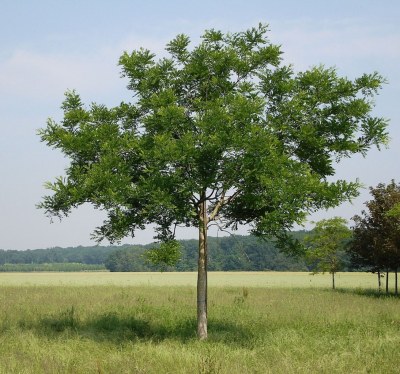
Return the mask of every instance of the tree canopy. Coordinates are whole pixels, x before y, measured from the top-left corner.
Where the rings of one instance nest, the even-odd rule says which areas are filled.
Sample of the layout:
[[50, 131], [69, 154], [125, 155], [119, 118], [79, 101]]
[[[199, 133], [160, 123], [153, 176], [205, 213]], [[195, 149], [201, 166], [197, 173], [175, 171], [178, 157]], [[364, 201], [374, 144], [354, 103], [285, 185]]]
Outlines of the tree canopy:
[[287, 237], [286, 232], [296, 223], [301, 223], [307, 214], [321, 208], [330, 208], [357, 195], [358, 182], [328, 181], [335, 174], [334, 163], [355, 153], [365, 154], [372, 145], [379, 146], [387, 141], [386, 120], [371, 115], [374, 96], [385, 80], [377, 73], [365, 74], [353, 80], [338, 76], [336, 69], [317, 66], [297, 74], [292, 67], [283, 65], [281, 48], [267, 39], [267, 25], [261, 25], [243, 32], [225, 33], [215, 30], [206, 30], [199, 45], [192, 47], [187, 36], [180, 34], [165, 47], [170, 56], [159, 59], [149, 50], [139, 49], [122, 55], [119, 62], [133, 97], [132, 101], [110, 108], [95, 103], [86, 108], [75, 91], [67, 92], [63, 106], [64, 118], [59, 124], [51, 119], [39, 133], [45, 143], [62, 151], [71, 160], [65, 176], [47, 185], [54, 193], [45, 197], [40, 206], [50, 215], [67, 215], [71, 209], [88, 202], [107, 212], [107, 218], [94, 234], [99, 239], [119, 240], [150, 223], [156, 224], [156, 237], [165, 242], [174, 240], [176, 226], [194, 226], [199, 228], [198, 333], [201, 339], [207, 337], [207, 227], [215, 223], [233, 231], [240, 224], [249, 224], [253, 233], [259, 236]]
[[370, 186], [370, 192], [373, 198], [365, 203], [367, 210], [362, 211], [361, 216], [357, 215], [353, 217], [355, 224], [353, 229], [354, 233], [354, 238], [349, 249], [351, 255], [354, 263], [360, 266], [366, 267], [373, 271], [384, 271], [392, 270], [396, 272], [400, 266], [400, 215], [397, 213], [400, 202], [400, 185], [395, 183], [393, 179], [388, 185], [381, 183], [374, 188]]
[[314, 264], [314, 272], [325, 272], [327, 271], [332, 274], [332, 288], [335, 289], [335, 273], [341, 270], [344, 266], [343, 259], [345, 256], [345, 252], [344, 248], [347, 240], [351, 238], [351, 231], [347, 226], [347, 221], [340, 217], [332, 217], [334, 218], [322, 220], [316, 223], [315, 226], [310, 235], [306, 236], [304, 240], [307, 246], [306, 259], [310, 264]]

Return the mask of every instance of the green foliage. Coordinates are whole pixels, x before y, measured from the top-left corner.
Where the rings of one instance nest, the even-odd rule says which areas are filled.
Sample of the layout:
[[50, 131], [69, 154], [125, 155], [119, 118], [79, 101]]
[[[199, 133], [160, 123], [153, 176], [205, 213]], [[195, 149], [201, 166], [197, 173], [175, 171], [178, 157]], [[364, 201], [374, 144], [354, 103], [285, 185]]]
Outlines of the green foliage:
[[381, 183], [374, 188], [370, 186], [370, 192], [373, 199], [365, 203], [368, 211], [362, 211], [361, 216], [356, 215], [352, 218], [355, 222], [354, 230], [354, 239], [349, 248], [349, 252], [355, 265], [359, 267], [364, 267], [372, 271], [383, 271], [392, 270], [396, 271], [400, 266], [400, 215], [398, 214], [400, 201], [400, 184], [396, 184], [393, 179], [388, 185]]
[[305, 254], [306, 260], [308, 263], [313, 265], [314, 271], [316, 273], [321, 271], [323, 272], [327, 271], [331, 273], [335, 273], [343, 269], [342, 259], [345, 255], [345, 245], [351, 237], [351, 230], [346, 226], [347, 222], [345, 219], [338, 217], [334, 217], [334, 218], [322, 220], [316, 223], [314, 228], [309, 235], [304, 238], [304, 241], [308, 249]]
[[154, 271], [158, 270], [156, 266], [153, 266], [146, 261], [145, 254], [146, 250], [146, 246], [124, 246], [124, 247], [117, 249], [109, 254], [109, 255], [105, 262], [105, 267], [109, 270], [113, 272], [122, 272], [145, 271]]
[[118, 248], [116, 247], [103, 247], [99, 246], [87, 247], [77, 246], [79, 247], [72, 247], [64, 248], [56, 247], [44, 249], [38, 249], [21, 251], [17, 250], [4, 250], [0, 249], [0, 265], [8, 263], [11, 264], [23, 264], [68, 263], [79, 263], [91, 265], [99, 265], [103, 264], [110, 253]]
[[[212, 271], [261, 271], [265, 270], [284, 271], [306, 271], [307, 267], [302, 259], [293, 259], [280, 252], [273, 241], [261, 241], [253, 236], [236, 236], [219, 238], [210, 237], [208, 243], [209, 250], [208, 263], [208, 269]], [[181, 240], [172, 246], [176, 262], [157, 261], [150, 261], [149, 254], [153, 255], [156, 260], [169, 260], [174, 257], [169, 252], [171, 248], [163, 248], [160, 253], [160, 246], [154, 250], [154, 245], [149, 245], [145, 247], [126, 247], [115, 251], [110, 254], [105, 264], [106, 268], [112, 271], [155, 271], [161, 269], [165, 271], [197, 271], [197, 256], [198, 244], [197, 240]], [[300, 232], [294, 236], [303, 237], [304, 233]]]
[[[97, 239], [119, 240], [150, 223], [156, 223], [156, 237], [164, 242], [173, 239], [175, 225], [200, 226], [217, 221], [226, 228], [235, 229], [239, 223], [252, 224], [253, 233], [260, 236], [273, 236], [287, 240], [286, 230], [303, 221], [307, 214], [321, 208], [329, 208], [356, 196], [358, 183], [342, 181], [328, 182], [326, 176], [334, 176], [333, 162], [356, 153], [364, 154], [372, 146], [379, 147], [387, 141], [386, 120], [372, 116], [373, 98], [385, 81], [378, 73], [365, 74], [355, 80], [339, 77], [335, 69], [318, 66], [296, 74], [291, 66], [282, 66], [280, 47], [269, 42], [267, 25], [261, 24], [246, 31], [226, 34], [215, 30], [206, 30], [198, 46], [191, 46], [188, 36], [179, 35], [167, 45], [168, 57], [158, 60], [149, 50], [141, 49], [122, 55], [119, 62], [135, 101], [110, 108], [95, 103], [86, 108], [75, 91], [67, 92], [62, 107], [65, 116], [59, 124], [50, 119], [46, 127], [38, 132], [42, 141], [66, 155], [71, 160], [64, 176], [46, 186], [53, 192], [38, 205], [51, 216], [68, 215], [71, 209], [88, 202], [108, 213], [108, 219], [93, 233]], [[206, 219], [199, 217], [203, 204], [207, 211]]]
[[400, 216], [400, 203], [396, 203], [387, 213], [388, 217], [393, 217], [391, 218], [398, 219]]
[[0, 265], [0, 272], [35, 272], [39, 271], [46, 272], [50, 271], [59, 272], [66, 272], [89, 271], [102, 271], [106, 270], [105, 265], [93, 265], [78, 263], [54, 263], [32, 264], [21, 264], [23, 263], [13, 264], [8, 263]]
[[159, 246], [152, 248], [145, 252], [145, 256], [147, 260], [151, 263], [155, 265], [168, 266], [174, 266], [179, 260], [181, 256], [181, 244], [176, 240], [170, 240], [160, 244]]

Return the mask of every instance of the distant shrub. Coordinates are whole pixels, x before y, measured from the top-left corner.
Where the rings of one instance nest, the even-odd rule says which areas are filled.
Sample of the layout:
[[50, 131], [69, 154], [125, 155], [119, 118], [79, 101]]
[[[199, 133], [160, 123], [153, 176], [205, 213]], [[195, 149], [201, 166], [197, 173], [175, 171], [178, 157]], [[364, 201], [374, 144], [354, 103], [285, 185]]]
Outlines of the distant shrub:
[[67, 272], [92, 271], [102, 271], [106, 270], [105, 265], [93, 264], [71, 263], [45, 263], [43, 264], [6, 264], [0, 265], [0, 272], [46, 272], [50, 271]]

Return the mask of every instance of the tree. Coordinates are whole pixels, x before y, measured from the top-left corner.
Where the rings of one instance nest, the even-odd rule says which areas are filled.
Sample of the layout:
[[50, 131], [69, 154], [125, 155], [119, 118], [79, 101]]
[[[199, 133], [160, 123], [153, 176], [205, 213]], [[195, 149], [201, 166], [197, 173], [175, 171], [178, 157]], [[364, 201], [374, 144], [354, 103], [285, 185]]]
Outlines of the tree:
[[362, 211], [361, 216], [356, 215], [353, 218], [355, 225], [353, 229], [353, 240], [349, 249], [353, 262], [361, 266], [367, 266], [372, 272], [377, 272], [379, 278], [381, 270], [386, 270], [386, 292], [388, 292], [388, 277], [390, 269], [395, 272], [395, 293], [398, 294], [398, 286], [397, 275], [400, 264], [400, 214], [398, 213], [400, 201], [400, 184], [396, 184], [393, 179], [388, 185], [381, 183], [375, 188], [370, 187], [370, 192], [373, 197], [373, 199], [365, 203], [368, 211]]
[[308, 248], [306, 252], [306, 259], [308, 263], [313, 264], [316, 271], [313, 272], [324, 272], [328, 271], [332, 276], [332, 288], [335, 289], [335, 273], [341, 270], [343, 266], [342, 258], [345, 254], [344, 245], [345, 247], [346, 242], [351, 236], [351, 230], [346, 226], [347, 222], [345, 219], [338, 217], [334, 217], [334, 218], [322, 220], [316, 223], [314, 228], [309, 236], [307, 236], [304, 240]]
[[399, 224], [398, 218], [400, 217], [400, 201], [399, 203], [395, 203], [391, 209], [387, 212], [387, 216], [390, 217], [394, 218], [396, 221], [393, 222]]
[[237, 229], [239, 224], [250, 224], [252, 233], [262, 237], [276, 235], [282, 242], [287, 238], [286, 231], [316, 209], [332, 207], [357, 195], [358, 183], [342, 181], [329, 182], [326, 177], [334, 174], [333, 162], [356, 153], [365, 154], [369, 148], [387, 142], [386, 120], [370, 116], [374, 96], [383, 84], [383, 78], [376, 73], [363, 75], [353, 81], [338, 76], [335, 69], [320, 66], [296, 74], [290, 66], [281, 66], [281, 50], [267, 40], [267, 25], [260, 25], [247, 31], [227, 34], [213, 30], [206, 31], [197, 46], [189, 48], [190, 40], [186, 35], [179, 35], [167, 45], [168, 57], [157, 60], [149, 50], [141, 49], [122, 55], [119, 61], [133, 96], [132, 103], [124, 103], [112, 108], [96, 104], [85, 107], [76, 91], [68, 92], [63, 103], [64, 119], [59, 123], [49, 119], [46, 127], [38, 132], [42, 140], [50, 146], [61, 150], [71, 160], [65, 175], [46, 185], [54, 194], [45, 197], [40, 206], [51, 216], [66, 216], [71, 209], [88, 202], [107, 212], [107, 220], [93, 232], [97, 239], [118, 240], [153, 222], [156, 226], [156, 239], [167, 243], [174, 240], [176, 226], [197, 226], [199, 233], [197, 301], [198, 335], [201, 340], [207, 338], [207, 231], [210, 224], [217, 223], [227, 229]]
[[[373, 234], [373, 232], [368, 226], [367, 220], [365, 220], [359, 216], [355, 216], [352, 218], [355, 222], [355, 226], [353, 228], [353, 237], [347, 250], [351, 259], [352, 267], [365, 270], [367, 269], [373, 273], [377, 273], [378, 277], [378, 290], [381, 291], [381, 283], [382, 269], [384, 269], [384, 265], [382, 257], [382, 252], [380, 251], [380, 247]], [[387, 284], [386, 289], [388, 293], [388, 273], [386, 278]]]
[[125, 245], [111, 252], [106, 259], [104, 263], [106, 269], [110, 270], [112, 272], [117, 272], [150, 271], [154, 270], [145, 262], [144, 256], [145, 248], [141, 246], [134, 247]]

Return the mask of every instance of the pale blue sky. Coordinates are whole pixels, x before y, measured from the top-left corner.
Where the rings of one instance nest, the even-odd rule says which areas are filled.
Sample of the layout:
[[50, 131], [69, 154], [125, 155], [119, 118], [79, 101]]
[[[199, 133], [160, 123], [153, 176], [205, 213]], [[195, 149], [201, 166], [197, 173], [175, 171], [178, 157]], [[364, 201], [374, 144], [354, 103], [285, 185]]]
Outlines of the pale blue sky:
[[[0, 0], [0, 249], [19, 249], [84, 245], [90, 244], [90, 233], [102, 219], [101, 213], [84, 207], [62, 221], [50, 224], [48, 219], [34, 206], [46, 192], [43, 187], [44, 182], [62, 174], [66, 163], [61, 154], [46, 147], [36, 135], [36, 130], [44, 126], [48, 117], [60, 120], [61, 112], [59, 108], [66, 89], [76, 89], [87, 103], [94, 101], [114, 105], [130, 97], [116, 63], [123, 51], [145, 47], [162, 54], [165, 44], [178, 33], [187, 33], [195, 43], [205, 29], [213, 28], [225, 31], [240, 31], [263, 22], [270, 23], [270, 41], [281, 45], [286, 60], [299, 70], [322, 63], [328, 66], [336, 66], [340, 74], [355, 77], [365, 72], [378, 71], [389, 80], [378, 98], [375, 113], [391, 120], [389, 129], [392, 140], [388, 150], [372, 151], [365, 160], [359, 156], [338, 165], [338, 177], [353, 180], [358, 177], [367, 187], [382, 182], [387, 183], [393, 178], [399, 181], [400, 161], [400, 113], [398, 101], [400, 96], [400, 2], [395, 0], [369, 1], [348, 0], [322, 1], [261, 1], [257, 0], [207, 1], [68, 0]], [[364, 202], [370, 198], [367, 189], [351, 204], [345, 204], [335, 210], [317, 213], [312, 219], [341, 215], [348, 219], [361, 211]], [[143, 243], [151, 241], [152, 231], [148, 230], [125, 242]], [[180, 237], [196, 237], [196, 231], [180, 232]]]

